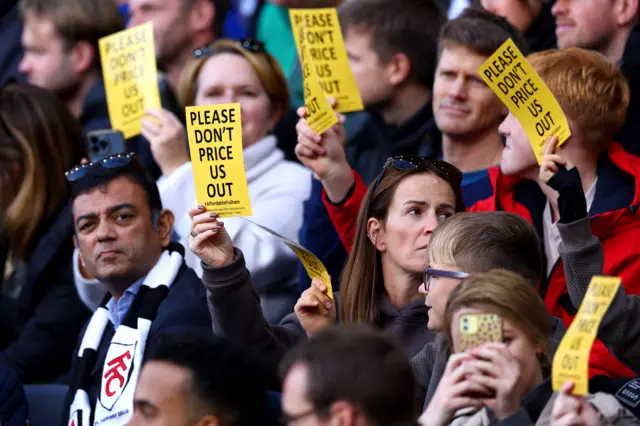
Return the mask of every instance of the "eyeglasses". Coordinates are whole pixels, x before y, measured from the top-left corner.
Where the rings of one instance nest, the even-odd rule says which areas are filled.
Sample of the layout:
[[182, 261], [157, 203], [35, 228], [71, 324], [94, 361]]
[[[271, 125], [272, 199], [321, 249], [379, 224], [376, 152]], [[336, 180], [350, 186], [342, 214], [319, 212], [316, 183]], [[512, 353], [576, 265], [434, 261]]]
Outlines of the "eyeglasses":
[[[261, 53], [265, 52], [265, 46], [263, 42], [251, 39], [245, 39], [241, 40], [234, 41], [244, 49], [252, 53]], [[196, 48], [193, 52], [193, 57], [198, 59], [210, 56], [215, 53], [214, 49], [212, 48], [213, 44]]]
[[316, 410], [313, 408], [310, 409], [302, 413], [295, 415], [283, 414], [280, 419], [280, 423], [284, 425], [290, 425], [310, 416], [316, 413]]
[[469, 273], [448, 270], [444, 270], [428, 268], [424, 268], [424, 274], [423, 281], [426, 291], [430, 291], [431, 281], [433, 277], [441, 277], [459, 279], [464, 279], [468, 277]]
[[121, 153], [110, 156], [98, 161], [82, 164], [75, 167], [66, 172], [65, 175], [68, 181], [72, 183], [76, 182], [86, 176], [88, 171], [93, 167], [100, 166], [106, 169], [116, 169], [130, 165], [135, 157], [135, 153], [131, 152], [126, 154]]
[[438, 160], [429, 160], [420, 156], [395, 156], [387, 159], [383, 167], [382, 171], [377, 178], [372, 189], [372, 194], [376, 190], [382, 179], [387, 168], [391, 166], [398, 170], [406, 171], [420, 168], [427, 170], [432, 171], [446, 180], [454, 187], [459, 187], [462, 180], [462, 172], [454, 166], [447, 162]]

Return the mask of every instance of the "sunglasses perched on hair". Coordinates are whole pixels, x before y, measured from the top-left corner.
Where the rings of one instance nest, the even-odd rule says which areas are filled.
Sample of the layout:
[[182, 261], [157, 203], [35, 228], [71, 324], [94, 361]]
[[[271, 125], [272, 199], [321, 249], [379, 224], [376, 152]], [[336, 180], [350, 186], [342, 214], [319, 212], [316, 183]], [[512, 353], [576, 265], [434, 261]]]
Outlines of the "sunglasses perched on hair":
[[[252, 53], [261, 53], [265, 52], [265, 44], [257, 40], [247, 39], [234, 41], [240, 45], [243, 49]], [[193, 57], [197, 59], [206, 57], [211, 56], [214, 52], [210, 45], [197, 48], [193, 51]]]
[[128, 166], [130, 165], [135, 157], [135, 153], [131, 152], [132, 153], [121, 153], [112, 155], [98, 161], [82, 164], [75, 167], [66, 172], [65, 175], [69, 182], [76, 182], [86, 176], [89, 170], [94, 167], [102, 167], [106, 169], [116, 169]]
[[420, 156], [395, 156], [387, 159], [383, 167], [382, 171], [378, 176], [373, 186], [372, 193], [374, 192], [380, 183], [385, 172], [389, 166], [402, 171], [406, 171], [419, 168], [425, 170], [432, 171], [447, 181], [455, 187], [459, 186], [462, 180], [462, 172], [454, 166], [444, 161], [436, 160], [429, 160]]
[[442, 270], [429, 268], [425, 268], [424, 271], [423, 281], [426, 291], [430, 291], [431, 282], [433, 277], [440, 277], [460, 279], [464, 279], [468, 277], [469, 273], [447, 270]]

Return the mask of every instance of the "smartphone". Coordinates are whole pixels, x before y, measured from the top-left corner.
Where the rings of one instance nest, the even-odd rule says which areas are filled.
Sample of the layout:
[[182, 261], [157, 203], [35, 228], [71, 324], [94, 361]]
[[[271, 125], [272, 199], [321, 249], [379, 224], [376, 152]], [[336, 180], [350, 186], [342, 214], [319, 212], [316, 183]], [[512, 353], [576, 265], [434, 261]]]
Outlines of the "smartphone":
[[496, 314], [466, 314], [459, 317], [459, 352], [463, 352], [489, 342], [502, 342], [503, 338], [503, 327], [502, 318]]
[[[502, 342], [503, 338], [503, 325], [502, 318], [496, 314], [466, 314], [459, 317], [459, 352], [464, 352], [488, 342]], [[469, 392], [466, 396], [475, 399], [490, 399], [495, 398], [495, 390], [487, 389], [486, 392]]]
[[115, 154], [126, 153], [126, 143], [121, 131], [109, 129], [107, 130], [100, 130], [88, 132], [87, 136], [88, 150], [89, 158], [91, 162], [96, 162]]

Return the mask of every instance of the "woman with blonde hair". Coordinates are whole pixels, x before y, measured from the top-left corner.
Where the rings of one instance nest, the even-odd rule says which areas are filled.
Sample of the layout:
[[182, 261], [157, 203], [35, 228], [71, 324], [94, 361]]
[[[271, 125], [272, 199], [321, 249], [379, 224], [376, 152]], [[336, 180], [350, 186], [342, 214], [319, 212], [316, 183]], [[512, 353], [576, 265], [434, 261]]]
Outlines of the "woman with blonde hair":
[[[253, 214], [250, 219], [294, 241], [298, 241], [298, 231], [302, 224], [304, 202], [310, 194], [310, 172], [301, 166], [285, 160], [284, 154], [277, 146], [277, 138], [269, 133], [288, 109], [289, 96], [286, 80], [278, 64], [260, 42], [248, 40], [238, 41], [224, 39], [195, 50], [193, 58], [186, 64], [181, 77], [179, 92], [181, 102], [186, 106], [239, 103], [241, 112], [243, 156]], [[263, 309], [270, 322], [277, 322], [292, 309], [298, 297], [297, 280], [297, 259], [294, 253], [275, 237], [238, 218], [229, 218], [226, 222], [227, 229], [235, 244], [246, 253], [247, 265], [253, 276], [261, 297]], [[151, 118], [143, 120], [142, 134], [150, 141], [153, 154], [163, 173], [158, 183], [163, 202], [176, 215], [176, 231], [186, 246], [191, 224], [187, 209], [197, 204], [191, 163], [188, 154], [184, 127], [177, 118], [165, 110], [147, 111]], [[202, 275], [199, 259], [189, 252], [186, 258], [187, 264]]]
[[[580, 397], [571, 396], [572, 385], [566, 383], [561, 392], [552, 395], [550, 389], [551, 350], [548, 337], [552, 321], [544, 303], [529, 280], [509, 271], [497, 269], [487, 273], [471, 275], [455, 288], [449, 297], [445, 313], [445, 330], [452, 352], [439, 387], [448, 387], [453, 406], [464, 407], [454, 411], [441, 407], [427, 408], [420, 420], [422, 426], [463, 425], [467, 426], [486, 425], [497, 423], [519, 425], [589, 425], [608, 424], [621, 425], [640, 424], [636, 418], [616, 401], [614, 396], [601, 393]], [[462, 348], [464, 322], [469, 323], [468, 316], [493, 314], [497, 316], [502, 340], [485, 343], [475, 347]], [[527, 400], [544, 407], [536, 416], [520, 406]]]
[[90, 313], [78, 297], [74, 284], [72, 268], [73, 230], [68, 200], [69, 189], [64, 172], [81, 161], [86, 151], [80, 125], [54, 95], [41, 89], [21, 84], [10, 84], [0, 90], [0, 227], [3, 237], [0, 246], [0, 258], [3, 269], [0, 288], [0, 365], [6, 365], [16, 372], [23, 383], [47, 383], [68, 371], [79, 333]]

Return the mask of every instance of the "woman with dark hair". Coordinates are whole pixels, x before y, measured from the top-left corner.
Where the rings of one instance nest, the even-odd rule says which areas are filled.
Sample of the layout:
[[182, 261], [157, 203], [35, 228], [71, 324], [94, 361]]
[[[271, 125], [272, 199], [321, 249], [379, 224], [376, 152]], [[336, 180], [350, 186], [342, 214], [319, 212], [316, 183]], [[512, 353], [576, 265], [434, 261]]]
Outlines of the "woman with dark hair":
[[24, 383], [47, 382], [63, 374], [68, 370], [80, 330], [89, 315], [89, 311], [80, 300], [75, 289], [72, 269], [73, 229], [68, 202], [69, 190], [64, 172], [80, 162], [86, 151], [80, 126], [55, 95], [37, 88], [20, 84], [12, 84], [0, 90], [0, 225], [3, 238], [0, 250], [2, 271], [0, 293], [0, 364], [12, 368]]
[[[389, 159], [377, 180], [369, 189], [359, 213], [355, 243], [343, 275], [340, 305], [340, 322], [368, 324], [380, 329], [392, 330], [400, 335], [412, 357], [433, 337], [427, 327], [427, 309], [418, 291], [427, 262], [427, 249], [432, 232], [445, 219], [464, 209], [460, 192], [461, 172], [446, 162], [432, 162], [419, 157], [395, 157]], [[235, 248], [222, 222], [199, 206], [189, 212], [193, 219], [189, 241], [191, 249], [202, 261], [203, 282], [209, 292], [209, 304], [215, 330], [260, 350], [273, 372], [277, 372], [277, 365], [285, 351], [300, 340], [336, 321], [336, 305], [340, 295], [336, 293], [335, 300], [329, 299], [325, 285], [315, 279], [311, 288], [303, 293], [295, 307], [295, 313], [290, 314], [277, 326], [268, 326], [256, 302], [255, 291], [241, 250]]]

